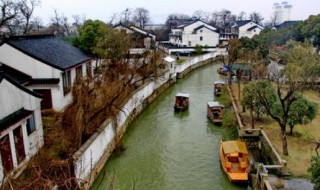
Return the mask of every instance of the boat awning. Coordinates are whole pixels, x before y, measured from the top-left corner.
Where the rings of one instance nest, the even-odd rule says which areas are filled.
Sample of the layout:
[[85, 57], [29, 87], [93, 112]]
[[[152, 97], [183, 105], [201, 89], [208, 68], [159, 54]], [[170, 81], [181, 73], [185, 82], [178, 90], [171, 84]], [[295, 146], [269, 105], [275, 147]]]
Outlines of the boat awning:
[[225, 82], [223, 81], [215, 81], [214, 84], [225, 84]]
[[168, 56], [164, 58], [165, 61], [171, 63], [171, 62], [175, 61], [175, 59], [169, 56]]
[[224, 151], [225, 154], [228, 154], [237, 152], [241, 153], [248, 154], [248, 153], [245, 143], [240, 141], [224, 141], [226, 142], [222, 142], [222, 147]]
[[176, 97], [185, 97], [189, 98], [190, 95], [187, 93], [182, 93], [180, 92], [176, 94]]
[[225, 106], [219, 103], [220, 102], [216, 102], [212, 101], [214, 102], [208, 102], [208, 106], [211, 108], [212, 107], [223, 107]]

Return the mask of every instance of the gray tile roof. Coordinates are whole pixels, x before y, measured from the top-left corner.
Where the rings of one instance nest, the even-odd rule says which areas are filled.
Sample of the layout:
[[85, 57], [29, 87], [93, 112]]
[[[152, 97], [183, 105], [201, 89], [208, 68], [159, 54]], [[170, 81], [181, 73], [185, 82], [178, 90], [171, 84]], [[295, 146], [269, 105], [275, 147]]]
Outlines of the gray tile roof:
[[79, 49], [56, 37], [52, 35], [39, 35], [37, 36], [23, 36], [11, 37], [5, 40], [5, 43], [34, 58], [55, 68], [63, 71], [82, 63], [92, 59], [86, 55]]

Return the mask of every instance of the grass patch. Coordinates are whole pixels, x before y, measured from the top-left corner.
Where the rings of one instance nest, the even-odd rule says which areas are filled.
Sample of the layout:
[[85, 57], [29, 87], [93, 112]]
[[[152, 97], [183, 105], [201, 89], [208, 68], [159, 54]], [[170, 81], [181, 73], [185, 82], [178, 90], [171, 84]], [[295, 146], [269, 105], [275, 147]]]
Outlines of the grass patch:
[[[263, 115], [259, 120], [255, 119], [255, 128], [262, 126], [266, 133], [268, 137], [271, 141], [283, 159], [287, 161], [289, 170], [292, 175], [296, 177], [302, 177], [306, 178], [308, 175], [307, 169], [311, 166], [311, 157], [316, 155], [315, 150], [315, 146], [314, 139], [320, 139], [320, 110], [318, 108], [318, 113], [315, 119], [311, 123], [304, 125], [297, 125], [293, 130], [294, 133], [291, 137], [289, 134], [289, 127], [287, 127], [287, 140], [288, 146], [289, 156], [284, 156], [282, 153], [282, 142], [280, 136], [280, 128], [277, 123], [267, 116]], [[312, 91], [304, 91], [303, 96], [309, 100], [317, 103], [320, 109], [320, 98], [319, 93]], [[250, 119], [249, 112], [241, 113], [244, 122], [248, 127], [250, 124]], [[238, 88], [236, 84], [232, 86], [233, 92], [236, 96], [238, 93]], [[239, 110], [242, 110], [239, 104]]]
[[176, 61], [176, 64], [181, 64], [187, 60], [185, 59], [180, 59]]

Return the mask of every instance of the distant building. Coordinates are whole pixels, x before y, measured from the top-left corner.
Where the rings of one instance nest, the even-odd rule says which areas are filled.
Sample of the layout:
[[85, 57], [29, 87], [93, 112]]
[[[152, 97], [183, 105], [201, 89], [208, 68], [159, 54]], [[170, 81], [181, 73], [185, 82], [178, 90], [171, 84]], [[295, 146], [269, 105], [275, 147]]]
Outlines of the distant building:
[[284, 1], [280, 3], [274, 3], [273, 8], [273, 16], [274, 24], [277, 25], [278, 25], [286, 21], [288, 21], [290, 20], [290, 16], [292, 7], [292, 5], [289, 5], [288, 2]]
[[165, 24], [146, 24], [144, 28], [145, 30], [149, 31], [150, 30], [151, 31], [164, 28], [165, 26]]
[[276, 25], [271, 29], [274, 30], [278, 30], [292, 26], [300, 22], [303, 22], [301, 21], [286, 21], [278, 25]]
[[169, 36], [169, 42], [174, 45], [180, 47], [195, 47], [196, 45], [205, 46], [211, 47], [216, 46], [219, 44], [219, 33], [216, 28], [200, 20], [192, 20], [194, 21], [187, 22], [185, 23], [172, 28], [170, 33]]
[[264, 28], [264, 27], [256, 23], [251, 20], [245, 20], [241, 21], [236, 21], [234, 25], [232, 26], [231, 27], [231, 34], [237, 34], [238, 36], [238, 38], [246, 37], [251, 38], [255, 35], [259, 35], [259, 34]]
[[120, 23], [114, 27], [115, 30], [119, 30], [120, 32], [125, 34], [129, 37], [130, 41], [130, 54], [140, 54], [148, 50], [152, 49], [155, 43], [156, 39], [156, 35], [153, 34], [140, 28], [135, 26], [131, 26], [129, 27], [124, 25]]

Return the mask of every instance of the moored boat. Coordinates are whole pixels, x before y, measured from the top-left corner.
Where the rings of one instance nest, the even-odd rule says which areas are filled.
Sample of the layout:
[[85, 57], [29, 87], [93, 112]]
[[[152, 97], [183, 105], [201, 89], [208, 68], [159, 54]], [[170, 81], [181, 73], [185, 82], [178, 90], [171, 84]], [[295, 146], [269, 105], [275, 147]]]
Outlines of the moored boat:
[[208, 102], [207, 105], [207, 115], [211, 122], [213, 122], [215, 124], [222, 124], [223, 120], [224, 110], [224, 105], [223, 105], [218, 102], [214, 102]]
[[222, 93], [222, 89], [225, 84], [225, 82], [223, 81], [218, 81], [214, 82], [214, 93], [216, 96], [220, 96]]
[[228, 178], [231, 182], [247, 182], [248, 180], [248, 152], [245, 143], [237, 140], [232, 140], [234, 141], [221, 141], [220, 144], [220, 159], [222, 167]]
[[175, 97], [175, 101], [174, 110], [178, 112], [184, 111], [184, 110], [188, 109], [189, 105], [189, 96], [191, 96], [187, 93], [183, 93], [179, 92], [180, 93], [177, 93]]

